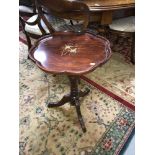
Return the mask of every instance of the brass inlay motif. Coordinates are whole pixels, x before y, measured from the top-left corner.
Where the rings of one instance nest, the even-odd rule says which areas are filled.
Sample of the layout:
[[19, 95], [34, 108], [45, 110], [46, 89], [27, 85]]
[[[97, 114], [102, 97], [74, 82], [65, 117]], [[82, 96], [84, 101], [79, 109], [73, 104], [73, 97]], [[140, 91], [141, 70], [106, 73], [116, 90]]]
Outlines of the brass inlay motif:
[[62, 48], [62, 52], [61, 55], [64, 56], [62, 55], [67, 55], [68, 54], [69, 55], [78, 53], [77, 52], [77, 47], [76, 49], [75, 45], [71, 44], [64, 44], [66, 45]]

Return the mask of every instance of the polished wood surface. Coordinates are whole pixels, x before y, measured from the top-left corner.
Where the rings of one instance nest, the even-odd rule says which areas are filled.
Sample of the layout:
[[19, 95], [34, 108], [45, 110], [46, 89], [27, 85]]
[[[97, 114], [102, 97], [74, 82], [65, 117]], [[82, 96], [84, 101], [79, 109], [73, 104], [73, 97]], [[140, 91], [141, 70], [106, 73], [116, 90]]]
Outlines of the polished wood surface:
[[75, 75], [79, 75], [87, 73], [93, 70], [100, 65], [103, 64], [110, 58], [111, 54], [110, 46], [109, 41], [104, 38], [98, 37], [100, 36], [95, 36], [89, 33], [79, 34], [71, 32], [57, 32], [50, 36], [46, 36], [40, 39], [30, 50], [29, 57], [34, 61], [35, 61], [38, 66], [44, 71], [56, 74], [57, 73], [62, 73]]
[[101, 25], [108, 25], [112, 23], [113, 14], [115, 10], [119, 10], [133, 8], [135, 7], [135, 0], [80, 0], [83, 2], [87, 5], [88, 5], [89, 9], [91, 13], [91, 21], [99, 21]]
[[88, 5], [90, 10], [93, 11], [97, 11], [110, 10], [121, 9], [125, 8], [129, 8], [134, 7], [135, 3], [135, 0], [82, 0], [84, 3]]

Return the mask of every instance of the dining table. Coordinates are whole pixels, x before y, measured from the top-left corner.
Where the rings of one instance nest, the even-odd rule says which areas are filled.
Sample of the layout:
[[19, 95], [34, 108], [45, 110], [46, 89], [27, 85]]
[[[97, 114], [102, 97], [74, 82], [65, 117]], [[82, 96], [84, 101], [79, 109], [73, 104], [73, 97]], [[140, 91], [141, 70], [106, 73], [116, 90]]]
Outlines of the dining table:
[[91, 15], [91, 20], [95, 20], [100, 22], [101, 25], [108, 25], [112, 23], [113, 14], [115, 11], [127, 9], [134, 9], [135, 7], [135, 0], [79, 0], [82, 1], [86, 4], [88, 5]]

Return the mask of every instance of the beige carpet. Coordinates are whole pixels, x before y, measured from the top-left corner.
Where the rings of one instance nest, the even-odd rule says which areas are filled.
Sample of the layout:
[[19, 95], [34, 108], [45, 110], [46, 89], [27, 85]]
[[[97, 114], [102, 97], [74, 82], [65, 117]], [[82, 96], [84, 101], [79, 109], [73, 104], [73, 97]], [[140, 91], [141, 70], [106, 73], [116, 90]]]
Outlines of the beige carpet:
[[98, 68], [93, 72], [86, 75], [86, 77], [92, 80], [101, 86], [102, 86], [113, 92], [115, 94], [119, 96], [132, 104], [134, 104], [135, 88], [134, 89], [135, 83], [135, 74], [134, 65], [128, 63], [123, 60], [123, 56], [121, 54], [117, 53], [113, 53], [112, 58], [104, 65], [102, 67]]
[[[82, 80], [80, 86], [83, 90], [86, 86], [91, 90], [90, 94], [81, 100], [81, 109], [87, 130], [85, 134], [82, 131], [77, 118], [75, 109], [68, 104], [58, 108], [47, 109], [46, 102], [59, 100], [63, 95], [69, 91], [69, 82], [65, 75], [53, 77], [53, 75], [47, 74], [41, 71], [32, 61], [27, 59], [27, 46], [21, 42], [19, 42], [20, 46], [20, 55], [19, 59], [20, 63], [20, 74], [19, 72], [20, 81], [20, 140], [19, 138], [20, 155], [93, 155], [115, 155], [119, 153], [134, 128], [134, 110], [132, 107], [131, 109], [124, 105], [124, 103], [117, 100], [94, 87], [90, 84]], [[128, 93], [122, 96], [124, 99], [129, 101], [134, 102], [134, 87], [132, 66], [130, 67], [128, 72], [128, 65], [119, 65], [123, 68], [124, 72], [117, 66], [118, 63], [115, 59], [115, 54], [105, 68], [100, 68], [97, 70], [86, 76], [89, 78], [113, 92], [121, 96], [122, 92]], [[126, 90], [129, 84], [131, 92]], [[116, 83], [123, 78], [124, 82]], [[109, 71], [108, 64], [111, 69], [114, 73]], [[113, 70], [113, 62], [116, 66]], [[116, 57], [121, 58], [116, 53]], [[99, 72], [99, 69], [101, 69], [103, 73]], [[118, 76], [114, 74], [119, 72]], [[102, 80], [105, 75], [104, 82]], [[129, 79], [124, 79], [129, 76]], [[121, 74], [124, 76], [120, 78]]]

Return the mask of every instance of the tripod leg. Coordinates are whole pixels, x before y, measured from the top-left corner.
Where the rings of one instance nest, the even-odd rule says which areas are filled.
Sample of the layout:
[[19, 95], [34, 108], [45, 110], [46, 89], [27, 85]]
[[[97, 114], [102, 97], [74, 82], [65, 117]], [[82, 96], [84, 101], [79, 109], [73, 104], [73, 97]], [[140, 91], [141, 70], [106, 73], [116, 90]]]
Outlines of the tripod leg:
[[75, 102], [76, 110], [80, 124], [83, 131], [84, 132], [86, 132], [86, 128], [83, 120], [80, 108], [80, 105], [79, 100], [76, 100]]
[[84, 90], [86, 91], [79, 91], [79, 97], [83, 97], [87, 95], [89, 95], [87, 94], [91, 91], [88, 89]]
[[61, 106], [70, 101], [70, 95], [66, 95], [64, 96], [63, 97], [60, 101], [56, 102], [52, 102], [48, 103], [48, 106], [47, 104], [48, 108], [57, 107]]
[[85, 96], [88, 92], [84, 92], [80, 91], [79, 93], [78, 88], [78, 77], [73, 76], [69, 76], [69, 78], [71, 85], [71, 105], [74, 105], [76, 108], [77, 115], [82, 129], [84, 133], [85, 131], [86, 133], [86, 128], [83, 120], [81, 112], [80, 107], [79, 97]]

